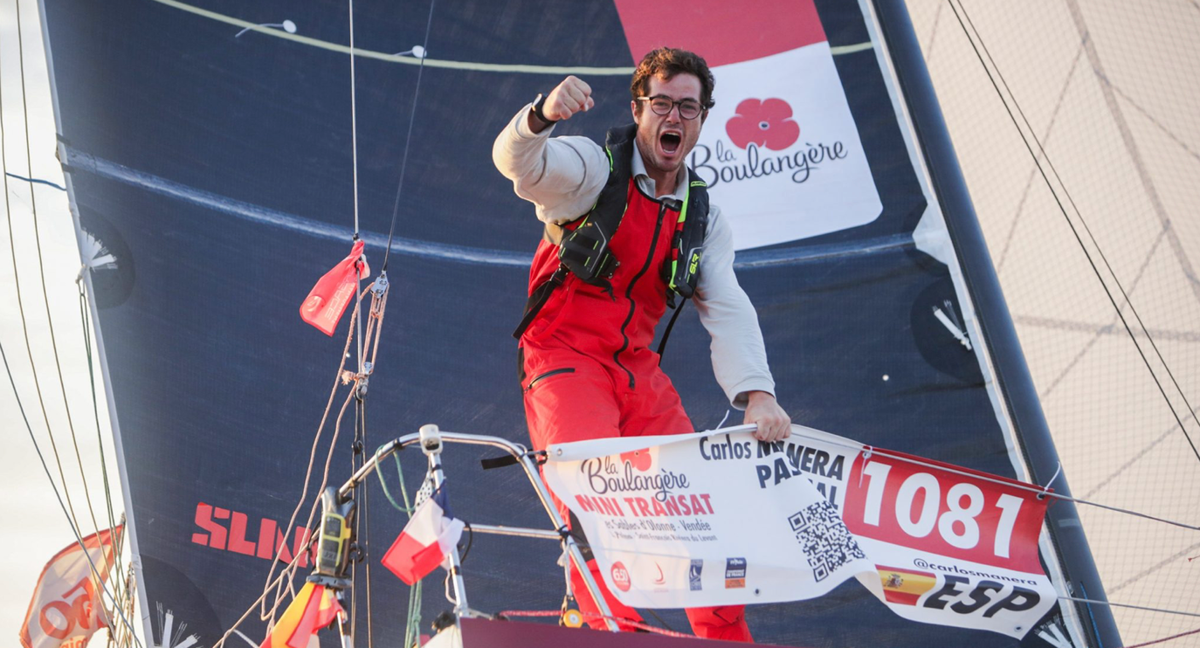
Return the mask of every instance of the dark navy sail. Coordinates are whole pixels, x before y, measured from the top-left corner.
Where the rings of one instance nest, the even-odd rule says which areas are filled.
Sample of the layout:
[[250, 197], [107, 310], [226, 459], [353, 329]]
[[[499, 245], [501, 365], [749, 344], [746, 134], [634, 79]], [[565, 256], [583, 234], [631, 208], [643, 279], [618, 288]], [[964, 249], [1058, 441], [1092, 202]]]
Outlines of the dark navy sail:
[[[347, 6], [337, 3], [142, 0], [130, 3], [43, 0], [62, 153], [80, 231], [98, 240], [117, 260], [90, 277], [110, 399], [119, 442], [143, 605], [156, 643], [166, 646], [157, 605], [211, 647], [256, 599], [281, 544], [285, 561], [304, 549], [304, 515], [286, 529], [313, 453], [319, 482], [333, 426], [312, 446], [345, 339], [345, 319], [332, 341], [303, 323], [295, 312], [315, 280], [348, 252], [354, 228]], [[691, 160], [725, 212], [721, 191], [784, 179], [804, 191], [851, 164], [864, 185], [840, 192], [858, 214], [854, 224], [801, 231], [767, 225], [745, 229], [735, 267], [759, 314], [780, 401], [797, 422], [862, 441], [1005, 476], [1045, 480], [1049, 449], [997, 287], [990, 275], [902, 6], [818, 0], [814, 9], [851, 130], [835, 138], [812, 129], [798, 112], [799, 132], [751, 144], [732, 117], [705, 126], [717, 138]], [[388, 270], [392, 295], [366, 403], [365, 452], [424, 423], [527, 443], [511, 330], [520, 319], [530, 259], [543, 227], [491, 165], [491, 140], [521, 106], [571, 73], [591, 83], [597, 107], [555, 130], [597, 138], [629, 117], [628, 88], [635, 48], [646, 28], [625, 3], [448, 2], [434, 7], [426, 60], [391, 56], [423, 42], [430, 8], [426, 2], [355, 2], [359, 221], [369, 263], [381, 262], [405, 152], [408, 160]], [[1015, 640], [996, 634], [914, 624], [890, 614], [862, 588], [849, 583], [816, 602], [751, 607], [750, 624], [757, 640], [784, 645], [1012, 646]], [[480, 537], [463, 565], [474, 609], [558, 609], [563, 583], [555, 544]], [[369, 628], [375, 640], [399, 641], [408, 589], [377, 564], [405, 521], [372, 482], [361, 506], [363, 550], [353, 608], [361, 644]], [[480, 470], [469, 451], [444, 457], [457, 517], [478, 523], [545, 524], [523, 474]], [[664, 365], [697, 426], [716, 427], [730, 406], [711, 375], [707, 334], [690, 311], [677, 324]], [[1058, 536], [1062, 553], [1042, 559], [1098, 590], [1081, 534]], [[329, 474], [335, 484], [351, 473], [355, 424], [351, 413], [341, 426]], [[424, 618], [448, 608], [438, 582], [427, 585]], [[236, 35], [246, 24], [277, 23], [294, 20], [298, 33], [251, 31]], [[1090, 641], [1074, 610], [1064, 623], [1056, 611], [1047, 619]], [[265, 628], [254, 613], [239, 630], [257, 644]], [[676, 629], [687, 627], [681, 612], [662, 617]], [[404, 137], [416, 93], [412, 141]], [[1020, 645], [1045, 645], [1033, 632]], [[762, 213], [786, 215], [773, 202]], [[744, 61], [729, 60], [729, 79]], [[403, 463], [415, 475], [420, 458]]]

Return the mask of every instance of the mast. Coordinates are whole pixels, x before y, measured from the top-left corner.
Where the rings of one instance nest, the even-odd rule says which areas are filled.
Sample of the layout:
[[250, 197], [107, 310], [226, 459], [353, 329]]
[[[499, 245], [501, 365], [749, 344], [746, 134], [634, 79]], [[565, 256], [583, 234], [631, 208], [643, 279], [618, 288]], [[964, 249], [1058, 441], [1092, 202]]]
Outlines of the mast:
[[[995, 374], [995, 384], [1008, 411], [1020, 455], [1032, 483], [1047, 484], [1061, 465], [977, 218], [907, 10], [901, 0], [873, 0], [913, 124], [922, 144], [921, 150], [941, 206], [979, 322]], [[1103, 601], [1107, 599], [1074, 503], [1064, 500], [1049, 508], [1045, 525], [1066, 577], [1066, 595]], [[1120, 645], [1120, 637], [1109, 606], [1076, 603], [1078, 618], [1091, 621], [1080, 624], [1092, 645], [1104, 646]], [[1055, 479], [1053, 489], [1062, 495], [1071, 496], [1065, 473]]]
[[[143, 637], [146, 642], [151, 642], [154, 635], [145, 588], [145, 580], [142, 576], [143, 569], [126, 462], [126, 457], [118, 417], [118, 409], [114, 397], [102, 327], [88, 259], [81, 257], [81, 274], [88, 297], [88, 316], [93, 324], [93, 333], [98, 353], [98, 365], [101, 375], [104, 395], [114, 441], [114, 454], [117, 462], [125, 521], [123, 536], [129, 538], [130, 572], [140, 605], [129, 604], [128, 610], [140, 609]], [[41, 29], [57, 138], [56, 153], [59, 160], [66, 160], [65, 139], [52, 47], [51, 26], [47, 16], [46, 0], [38, 0]], [[63, 176], [78, 247], [81, 253], [88, 248], [81, 222], [72, 173], [64, 172]], [[121, 560], [118, 553], [114, 560]]]

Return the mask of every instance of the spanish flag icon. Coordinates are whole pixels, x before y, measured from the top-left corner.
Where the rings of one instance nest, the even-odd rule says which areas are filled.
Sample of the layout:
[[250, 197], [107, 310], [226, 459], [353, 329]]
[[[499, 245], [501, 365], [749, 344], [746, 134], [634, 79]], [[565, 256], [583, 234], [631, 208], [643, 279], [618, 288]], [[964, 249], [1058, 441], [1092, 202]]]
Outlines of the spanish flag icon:
[[892, 603], [911, 605], [915, 605], [922, 595], [935, 587], [937, 580], [935, 574], [928, 572], [904, 570], [878, 565], [877, 569], [881, 579], [886, 601]]

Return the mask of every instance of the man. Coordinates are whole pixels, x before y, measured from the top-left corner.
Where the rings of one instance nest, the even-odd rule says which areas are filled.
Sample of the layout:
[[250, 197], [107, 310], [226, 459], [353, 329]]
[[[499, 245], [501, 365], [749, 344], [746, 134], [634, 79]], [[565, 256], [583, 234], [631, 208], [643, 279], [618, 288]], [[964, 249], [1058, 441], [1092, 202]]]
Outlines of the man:
[[[648, 53], [633, 75], [631, 110], [635, 126], [610, 130], [606, 149], [583, 137], [549, 137], [555, 123], [589, 110], [596, 102], [587, 83], [570, 75], [548, 94], [523, 108], [497, 138], [493, 152], [496, 168], [513, 181], [517, 195], [533, 202], [546, 230], [531, 267], [530, 300], [520, 330], [520, 372], [528, 425], [535, 449], [554, 443], [607, 437], [689, 433], [695, 431], [668, 377], [659, 368], [659, 355], [649, 348], [659, 319], [676, 296], [693, 296], [700, 319], [712, 337], [711, 352], [716, 378], [734, 406], [745, 411], [744, 422], [759, 425], [755, 437], [767, 442], [788, 437], [790, 418], [777, 403], [755, 310], [734, 276], [731, 229], [716, 206], [708, 204], [706, 188], [687, 170], [684, 160], [695, 145], [712, 100], [713, 79], [703, 59], [688, 51], [665, 48]], [[751, 642], [741, 605], [687, 610], [697, 636]], [[596, 610], [576, 573], [571, 577], [582, 610]], [[641, 618], [605, 591], [604, 596], [617, 617]], [[588, 564], [605, 589], [593, 560]]]

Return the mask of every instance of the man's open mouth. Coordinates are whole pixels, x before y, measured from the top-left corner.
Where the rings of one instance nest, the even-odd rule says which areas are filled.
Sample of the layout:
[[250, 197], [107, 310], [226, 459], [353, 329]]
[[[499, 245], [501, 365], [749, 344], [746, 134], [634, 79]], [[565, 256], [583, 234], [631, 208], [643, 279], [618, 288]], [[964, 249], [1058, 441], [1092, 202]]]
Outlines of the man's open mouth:
[[680, 133], [666, 132], [660, 136], [660, 144], [665, 153], [672, 154], [678, 151], [681, 143], [681, 137]]

